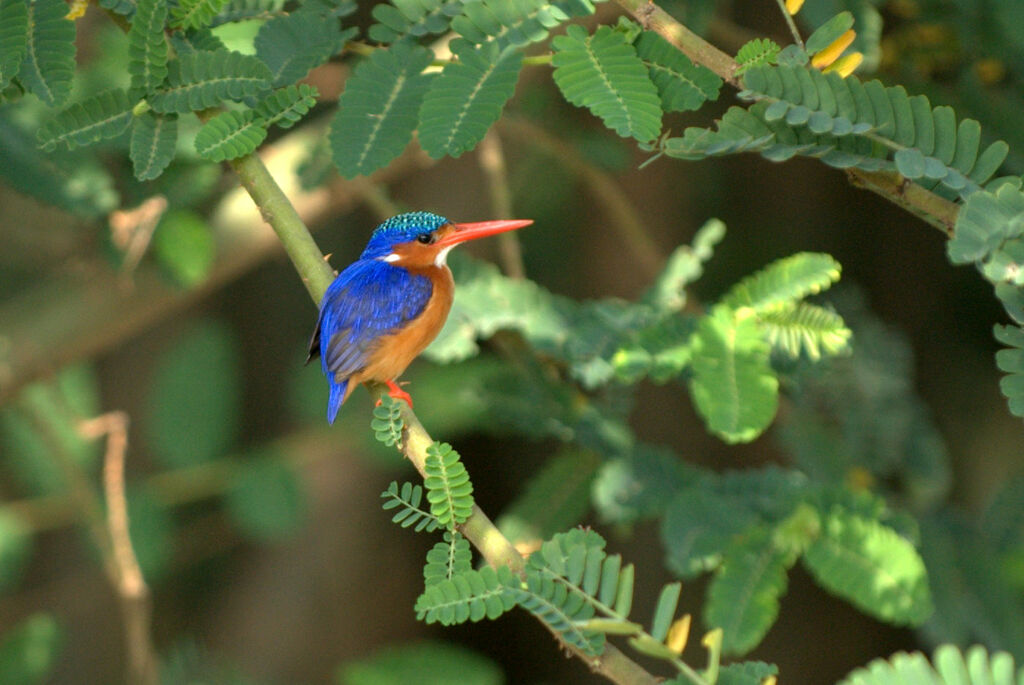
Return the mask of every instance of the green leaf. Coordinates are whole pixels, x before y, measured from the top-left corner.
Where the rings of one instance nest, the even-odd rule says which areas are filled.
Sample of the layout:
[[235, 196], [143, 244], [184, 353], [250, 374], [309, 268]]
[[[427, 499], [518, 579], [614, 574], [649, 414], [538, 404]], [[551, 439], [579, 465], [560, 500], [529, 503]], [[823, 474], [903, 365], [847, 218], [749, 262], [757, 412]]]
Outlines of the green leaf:
[[551, 42], [555, 53], [551, 61], [555, 68], [553, 78], [567, 100], [578, 107], [586, 106], [610, 128], [623, 137], [633, 137], [642, 142], [648, 142], [658, 137], [661, 131], [661, 106], [657, 91], [636, 51], [623, 34], [603, 25], [590, 37], [580, 25], [570, 25], [565, 36], [558, 36]]
[[373, 419], [370, 426], [374, 431], [376, 439], [388, 447], [395, 446], [401, 448], [404, 423], [401, 414], [400, 401], [393, 398], [385, 393], [381, 398], [380, 402], [373, 410]]
[[849, 351], [849, 342], [853, 333], [845, 324], [841, 316], [830, 310], [803, 302], [765, 311], [759, 319], [767, 334], [767, 339], [772, 348], [779, 351], [793, 359], [798, 359], [803, 353], [812, 360], [819, 360], [822, 354], [833, 356]]
[[379, 23], [371, 25], [368, 31], [369, 38], [380, 43], [397, 44], [400, 38], [407, 36], [419, 37], [443, 33], [448, 30], [452, 17], [460, 13], [463, 5], [463, 0], [397, 0], [391, 4], [383, 3], [373, 6], [372, 15]]
[[494, 42], [501, 47], [514, 46], [521, 47], [547, 38], [551, 29], [573, 17], [593, 15], [594, 7], [591, 0], [558, 0], [551, 2], [544, 0], [475, 0], [463, 2], [461, 14], [452, 20], [451, 28], [472, 43]]
[[257, 540], [266, 541], [279, 541], [293, 533], [302, 523], [305, 516], [306, 504], [305, 489], [295, 470], [284, 458], [283, 454], [272, 454], [249, 459], [227, 490], [225, 504], [232, 517], [243, 533]]
[[148, 442], [156, 458], [167, 467], [185, 467], [205, 462], [223, 454], [236, 438], [240, 422], [240, 396], [241, 386], [237, 342], [229, 329], [220, 323], [207, 320], [179, 339], [158, 360], [146, 402], [148, 419], [144, 424]]
[[420, 507], [423, 491], [422, 486], [407, 482], [403, 484], [400, 491], [397, 482], [393, 481], [387, 490], [381, 493], [381, 498], [386, 501], [382, 504], [382, 509], [387, 510], [401, 508], [392, 518], [392, 522], [399, 524], [403, 528], [414, 527], [415, 532], [432, 532], [442, 526], [434, 515]]
[[468, 621], [477, 622], [484, 618], [495, 619], [513, 607], [516, 603], [507, 586], [519, 582], [505, 565], [496, 569], [486, 566], [478, 571], [470, 570], [427, 587], [416, 603], [417, 619], [432, 624], [452, 625]]
[[50, 614], [36, 613], [25, 619], [3, 635], [0, 644], [0, 682], [12, 685], [34, 685], [48, 682], [56, 662], [64, 640], [63, 632]]
[[21, 64], [26, 54], [27, 48], [28, 20], [28, 9], [26, 0], [0, 0], [0, 90], [4, 89], [19, 72]]
[[603, 520], [614, 522], [628, 522], [660, 516], [676, 494], [693, 475], [694, 470], [669, 450], [639, 444], [628, 456], [607, 461], [600, 471], [593, 487], [593, 497], [594, 505]]
[[464, 42], [454, 41], [451, 47], [458, 60], [447, 64], [440, 76], [432, 80], [419, 111], [419, 141], [424, 150], [435, 160], [447, 155], [457, 157], [475, 148], [490, 127], [500, 116], [505, 103], [512, 97], [522, 64], [522, 53], [513, 49], [501, 50], [497, 44], [489, 43], [476, 47]]
[[639, 58], [646, 64], [651, 80], [658, 90], [663, 111], [685, 111], [698, 109], [706, 100], [717, 100], [722, 83], [720, 78], [704, 66], [696, 65], [685, 55], [654, 31], [643, 31], [633, 44]]
[[407, 685], [411, 683], [418, 685], [452, 685], [453, 674], [457, 674], [459, 685], [504, 685], [505, 677], [500, 667], [487, 657], [450, 641], [423, 641], [382, 649], [372, 655], [345, 664], [339, 669], [336, 681], [338, 685]]
[[272, 75], [272, 86], [277, 87], [292, 84], [306, 76], [311, 69], [324, 63], [332, 56], [341, 50], [347, 40], [354, 35], [355, 29], [341, 31], [336, 17], [325, 17], [311, 11], [299, 11], [288, 15], [275, 17], [267, 21], [261, 26], [254, 42], [257, 56], [269, 69]]
[[61, 144], [65, 145], [70, 149], [95, 143], [99, 141], [116, 137], [122, 134], [132, 122], [132, 112], [133, 104], [123, 89], [102, 92], [82, 102], [73, 104], [63, 110], [54, 118], [46, 122], [39, 130], [39, 141], [44, 150], [51, 151]]
[[835, 509], [824, 519], [821, 536], [806, 550], [804, 564], [821, 585], [831, 592], [845, 598], [869, 615], [897, 625], [919, 625], [932, 613], [932, 606], [925, 567], [918, 553], [911, 544], [892, 529], [877, 521]]
[[428, 551], [426, 564], [423, 570], [425, 587], [429, 587], [446, 580], [450, 580], [457, 575], [463, 575], [472, 570], [472, 554], [469, 543], [460, 533], [447, 531], [444, 534], [444, 541], [436, 543], [432, 549]]
[[264, 19], [280, 14], [284, 5], [284, 0], [228, 0], [210, 23], [211, 28], [235, 22], [240, 22], [252, 19]]
[[218, 50], [213, 52], [198, 51], [181, 55], [178, 59], [169, 62], [167, 85], [154, 92], [147, 100], [155, 111], [167, 113], [173, 112], [184, 113], [205, 109], [215, 106], [226, 100], [242, 100], [269, 88], [272, 75], [265, 65], [255, 57], [226, 50]]
[[812, 294], [816, 294], [828, 288], [839, 279], [841, 268], [838, 262], [828, 254], [804, 252], [775, 261], [760, 271], [745, 278], [731, 289], [723, 299], [724, 303], [733, 308], [750, 307], [760, 313], [795, 301]]
[[1004, 652], [989, 654], [984, 647], [977, 645], [970, 648], [965, 656], [957, 646], [947, 644], [938, 646], [933, 655], [934, 665], [930, 664], [925, 656], [919, 652], [908, 653], [898, 652], [887, 660], [879, 659], [873, 660], [867, 667], [856, 669], [841, 681], [838, 685], [889, 685], [897, 683], [910, 683], [926, 685], [1010, 685], [1024, 681], [1024, 670], [1015, 671], [1016, 667], [1012, 656]]
[[743, 506], [738, 506], [736, 501], [708, 488], [699, 486], [684, 489], [673, 499], [666, 512], [661, 525], [661, 538], [666, 554], [666, 566], [681, 578], [691, 578], [719, 566], [724, 552], [735, 537], [758, 522], [758, 518], [754, 512]]
[[237, 158], [252, 153], [260, 145], [267, 135], [266, 123], [251, 110], [235, 111], [233, 110], [221, 113], [207, 121], [196, 134], [195, 143], [196, 149], [200, 156], [211, 161], [218, 162]]
[[947, 244], [947, 253], [951, 262], [961, 264], [983, 261], [1006, 241], [1024, 235], [1024, 193], [1006, 184], [994, 193], [986, 191], [974, 193], [968, 197], [957, 218], [953, 237]]
[[781, 48], [773, 41], [763, 38], [756, 38], [743, 45], [737, 53], [736, 60], [738, 66], [736, 74], [741, 74], [754, 66], [775, 64], [776, 60]]
[[733, 663], [722, 667], [715, 685], [762, 685], [767, 677], [778, 675], [779, 668], [773, 664], [755, 661], [751, 662]]
[[435, 442], [427, 448], [424, 483], [427, 493], [427, 498], [431, 505], [431, 512], [438, 520], [440, 524], [450, 529], [454, 529], [455, 525], [465, 522], [471, 514], [474, 504], [472, 493], [473, 489], [468, 474], [457, 453], [449, 444]]
[[650, 634], [656, 641], [663, 642], [666, 638], [675, 615], [682, 584], [675, 582], [664, 586], [657, 601]]
[[289, 86], [273, 91], [257, 104], [255, 110], [256, 116], [264, 120], [267, 126], [276, 125], [283, 129], [288, 129], [300, 120], [315, 104], [319, 94], [316, 88], [305, 84]]
[[170, 34], [170, 44], [179, 57], [185, 54], [196, 52], [214, 52], [227, 49], [223, 42], [207, 28], [197, 30], [175, 31]]
[[22, 576], [23, 571], [31, 553], [32, 538], [31, 533], [19, 515], [6, 509], [0, 509], [0, 591], [6, 591], [16, 586]]
[[131, 75], [131, 87], [135, 94], [147, 93], [157, 88], [167, 76], [168, 46], [164, 33], [165, 24], [168, 13], [166, 0], [139, 0], [128, 34], [129, 50], [128, 70]]
[[329, 137], [333, 160], [342, 175], [348, 178], [369, 174], [387, 165], [405, 149], [417, 124], [419, 109], [432, 77], [421, 73], [433, 59], [433, 53], [425, 48], [401, 42], [386, 50], [378, 50], [357, 66], [346, 82], [345, 89], [338, 101], [339, 108], [332, 121]]
[[63, 0], [29, 0], [28, 5], [28, 29], [26, 41], [27, 48], [18, 73], [18, 78], [28, 91], [34, 94], [47, 106], [58, 106], [63, 104], [70, 94], [75, 67], [75, 47], [76, 23], [65, 19], [69, 8]]
[[730, 443], [751, 441], [767, 428], [775, 414], [778, 402], [778, 381], [769, 365], [769, 349], [754, 316], [741, 316], [728, 307], [719, 305], [700, 321], [692, 345], [694, 375], [690, 382], [690, 392], [698, 411], [704, 419], [710, 431]]
[[568, 529], [582, 522], [590, 506], [590, 491], [602, 459], [595, 452], [583, 450], [563, 451], [550, 458], [530, 479], [520, 491], [519, 495], [502, 513], [496, 522], [500, 530], [514, 543], [545, 539], [562, 530]]
[[734, 655], [746, 653], [758, 645], [776, 619], [779, 611], [779, 598], [785, 593], [787, 585], [786, 569], [792, 562], [792, 557], [788, 552], [776, 548], [771, 537], [765, 529], [752, 529], [750, 533], [727, 551], [720, 569], [711, 582], [704, 612], [704, 622], [710, 629], [723, 628], [723, 653]]
[[[177, 115], [171, 114], [161, 115], [148, 112], [135, 117], [132, 129], [130, 152], [135, 177], [141, 181], [153, 180], [161, 175], [174, 158], [178, 134]], [[188, 275], [183, 274], [187, 279]]]
[[854, 18], [851, 12], [842, 11], [812, 33], [805, 43], [806, 51], [812, 55], [822, 51], [854, 26]]
[[710, 219], [696, 232], [691, 245], [682, 245], [675, 249], [668, 259], [665, 266], [650, 289], [644, 295], [644, 301], [663, 311], [677, 312], [682, 310], [686, 303], [685, 287], [698, 280], [703, 273], [703, 264], [712, 258], [714, 248], [724, 237], [726, 229], [725, 224], [717, 219]]
[[1017, 416], [1024, 417], [1024, 329], [1017, 326], [1009, 326], [995, 325], [994, 334], [998, 341], [1009, 347], [996, 352], [996, 366], [1007, 375], [1000, 380], [1000, 389], [1008, 401], [1011, 413]]
[[199, 29], [209, 26], [212, 20], [221, 10], [227, 0], [178, 0], [177, 6], [171, 12], [172, 18], [171, 27], [181, 29]]
[[154, 233], [153, 242], [154, 253], [159, 261], [183, 287], [194, 287], [205, 279], [216, 258], [216, 246], [211, 229], [207, 223], [198, 215], [187, 210], [172, 210], [163, 216]]

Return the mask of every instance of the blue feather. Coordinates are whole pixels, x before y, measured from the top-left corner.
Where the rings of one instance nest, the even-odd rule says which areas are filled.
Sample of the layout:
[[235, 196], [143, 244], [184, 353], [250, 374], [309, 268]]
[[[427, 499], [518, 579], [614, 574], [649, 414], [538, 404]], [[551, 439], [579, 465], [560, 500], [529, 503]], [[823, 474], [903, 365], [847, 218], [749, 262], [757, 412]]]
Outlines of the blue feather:
[[376, 259], [361, 258], [345, 269], [330, 285], [324, 296], [314, 342], [318, 339], [322, 368], [330, 383], [330, 400], [328, 406], [328, 419], [331, 423], [343, 401], [349, 377], [363, 369], [367, 364], [378, 340], [383, 336], [396, 332], [423, 312], [431, 296], [433, 288], [430, 279]]

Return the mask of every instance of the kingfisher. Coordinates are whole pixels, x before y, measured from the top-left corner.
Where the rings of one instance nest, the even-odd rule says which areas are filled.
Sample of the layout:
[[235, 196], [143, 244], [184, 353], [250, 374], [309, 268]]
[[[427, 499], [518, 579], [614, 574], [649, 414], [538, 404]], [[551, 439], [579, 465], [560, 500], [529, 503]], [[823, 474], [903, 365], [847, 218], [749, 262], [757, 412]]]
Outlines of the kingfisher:
[[445, 260], [451, 249], [460, 243], [531, 225], [533, 220], [502, 220], [457, 224], [439, 215], [427, 212], [412, 212], [394, 216], [377, 226], [359, 258], [340, 273], [327, 289], [321, 302], [319, 316], [310, 344], [308, 361], [319, 355], [329, 385], [328, 422], [333, 424], [338, 411], [357, 384], [373, 381], [386, 383], [391, 397], [413, 404], [411, 398], [395, 381], [439, 333], [449, 313], [453, 301], [454, 280]]

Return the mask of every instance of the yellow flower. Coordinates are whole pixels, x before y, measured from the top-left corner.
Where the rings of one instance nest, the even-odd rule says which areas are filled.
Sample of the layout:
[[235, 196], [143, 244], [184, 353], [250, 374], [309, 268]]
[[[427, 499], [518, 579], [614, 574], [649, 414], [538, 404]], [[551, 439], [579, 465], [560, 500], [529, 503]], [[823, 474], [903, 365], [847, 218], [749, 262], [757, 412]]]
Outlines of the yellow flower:
[[681, 654], [687, 644], [691, 621], [691, 616], [686, 614], [671, 625], [666, 641], [666, 646], [677, 654]]
[[813, 57], [811, 62], [814, 67], [820, 69], [829, 65], [836, 61], [839, 57], [852, 43], [856, 37], [856, 33], [851, 29], [844, 33], [831, 44], [819, 52]]
[[69, 10], [65, 18], [69, 20], [76, 20], [84, 15], [88, 6], [88, 0], [72, 0]]
[[841, 58], [825, 69], [825, 72], [835, 71], [843, 78], [845, 78], [853, 73], [860, 65], [863, 61], [864, 57], [862, 53], [858, 52], [853, 52]]
[[786, 10], [792, 15], [794, 15], [798, 13], [804, 4], [804, 0], [786, 0], [785, 3]]

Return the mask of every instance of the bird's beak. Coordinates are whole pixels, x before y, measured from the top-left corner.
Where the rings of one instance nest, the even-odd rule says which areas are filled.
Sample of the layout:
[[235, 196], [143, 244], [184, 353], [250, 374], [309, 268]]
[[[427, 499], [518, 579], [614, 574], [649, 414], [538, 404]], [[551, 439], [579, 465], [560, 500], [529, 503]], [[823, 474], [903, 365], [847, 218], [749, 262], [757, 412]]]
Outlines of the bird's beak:
[[445, 248], [454, 246], [463, 242], [521, 228], [532, 224], [534, 220], [496, 220], [482, 222], [454, 224], [454, 230], [444, 236], [436, 243], [435, 247]]

